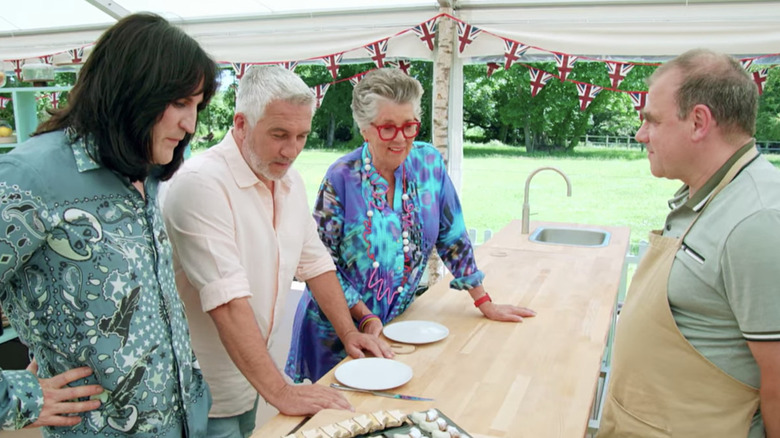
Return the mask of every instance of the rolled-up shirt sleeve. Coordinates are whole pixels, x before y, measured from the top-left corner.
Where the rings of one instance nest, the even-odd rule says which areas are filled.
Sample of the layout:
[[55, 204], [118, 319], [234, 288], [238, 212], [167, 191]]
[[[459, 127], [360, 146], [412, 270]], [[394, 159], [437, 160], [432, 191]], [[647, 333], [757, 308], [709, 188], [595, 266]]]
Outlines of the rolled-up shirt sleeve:
[[313, 278], [330, 271], [335, 271], [335, 265], [330, 254], [322, 242], [318, 233], [316, 224], [313, 218], [307, 222], [307, 226], [305, 231], [306, 235], [298, 267], [296, 271], [296, 276], [299, 280], [304, 281]]
[[236, 244], [234, 214], [227, 195], [219, 182], [198, 173], [191, 172], [178, 175], [167, 189], [163, 210], [167, 229], [173, 243], [175, 253], [183, 271], [194, 288], [198, 290], [203, 311], [208, 312], [235, 299], [251, 296], [249, 281]]

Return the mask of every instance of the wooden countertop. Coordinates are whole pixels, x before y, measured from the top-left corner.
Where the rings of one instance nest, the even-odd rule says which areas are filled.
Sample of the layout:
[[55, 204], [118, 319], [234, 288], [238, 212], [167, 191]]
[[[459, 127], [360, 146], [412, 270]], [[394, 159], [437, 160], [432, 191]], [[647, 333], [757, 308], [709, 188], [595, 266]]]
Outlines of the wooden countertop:
[[[585, 434], [599, 374], [630, 235], [630, 228], [543, 222], [531, 222], [531, 232], [540, 225], [606, 229], [612, 233], [607, 247], [593, 248], [532, 243], [522, 234], [520, 221], [513, 221], [476, 250], [477, 263], [486, 275], [484, 286], [496, 303], [509, 303], [532, 308], [538, 315], [519, 324], [493, 322], [481, 316], [466, 291], [449, 290], [449, 275], [423, 294], [397, 320], [432, 320], [447, 326], [451, 334], [442, 341], [417, 347], [411, 354], [397, 354], [395, 359], [411, 366], [415, 372], [412, 380], [392, 392], [435, 398], [433, 402], [403, 401], [350, 392], [342, 392], [360, 414], [385, 409], [398, 409], [408, 412], [437, 408], [473, 436], [505, 437], [581, 437]], [[274, 438], [287, 435], [307, 418], [280, 415], [255, 431], [252, 438]], [[300, 428], [305, 429], [325, 424], [322, 412]], [[317, 383], [327, 385], [336, 381], [332, 370]]]

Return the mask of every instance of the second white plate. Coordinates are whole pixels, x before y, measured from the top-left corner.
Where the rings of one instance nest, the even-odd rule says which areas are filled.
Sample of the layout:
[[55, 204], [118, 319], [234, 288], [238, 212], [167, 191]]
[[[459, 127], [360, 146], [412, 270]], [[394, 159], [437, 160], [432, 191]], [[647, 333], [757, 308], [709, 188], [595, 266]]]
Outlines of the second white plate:
[[446, 338], [450, 332], [446, 327], [436, 322], [417, 320], [410, 320], [394, 323], [384, 326], [383, 333], [388, 339], [399, 342], [413, 344], [421, 344], [434, 342]]
[[401, 362], [389, 359], [381, 358], [361, 358], [355, 359], [338, 366], [335, 371], [335, 377], [340, 383], [354, 388], [368, 390], [384, 390], [394, 388], [403, 385], [411, 379], [413, 374], [412, 368]]

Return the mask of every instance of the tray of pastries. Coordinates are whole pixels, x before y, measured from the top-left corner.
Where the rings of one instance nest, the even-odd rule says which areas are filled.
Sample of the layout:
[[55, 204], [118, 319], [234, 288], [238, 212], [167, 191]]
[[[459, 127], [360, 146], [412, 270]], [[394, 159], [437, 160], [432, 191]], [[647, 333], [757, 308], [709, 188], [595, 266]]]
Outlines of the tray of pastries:
[[304, 428], [283, 438], [471, 438], [451, 420], [436, 409], [430, 409], [426, 411], [414, 412], [407, 415], [398, 410], [384, 410], [366, 414], [362, 414], [318, 427]]

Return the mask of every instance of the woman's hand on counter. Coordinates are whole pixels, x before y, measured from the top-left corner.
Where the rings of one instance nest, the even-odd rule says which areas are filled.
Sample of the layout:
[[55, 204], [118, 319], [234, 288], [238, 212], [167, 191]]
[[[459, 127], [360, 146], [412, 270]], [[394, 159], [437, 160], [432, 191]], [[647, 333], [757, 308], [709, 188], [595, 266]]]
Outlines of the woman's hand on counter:
[[[376, 335], [367, 333], [361, 333], [356, 330], [352, 330], [342, 340], [346, 351], [352, 358], [360, 358], [365, 357], [364, 351], [370, 352], [373, 356], [383, 358], [391, 358], [395, 356], [389, 345], [382, 339], [378, 337], [378, 332]], [[381, 332], [381, 320], [380, 322], [380, 330]]]
[[283, 386], [280, 390], [273, 394], [273, 402], [268, 401], [283, 414], [291, 416], [311, 416], [324, 409], [337, 409], [354, 411], [353, 407], [340, 392], [334, 389], [315, 384], [290, 385], [288, 384]]
[[522, 322], [523, 318], [528, 317], [532, 317], [536, 315], [534, 311], [528, 308], [505, 304], [499, 304], [493, 303], [491, 298], [482, 285], [473, 288], [468, 291], [474, 301], [474, 305], [482, 312], [485, 317], [492, 320], [510, 322]]
[[522, 322], [523, 318], [536, 316], [536, 314], [533, 310], [523, 307], [506, 304], [498, 304], [491, 302], [486, 302], [479, 306], [479, 310], [483, 313], [484, 316], [492, 320], [510, 322]]
[[379, 337], [379, 335], [382, 331], [383, 327], [382, 320], [378, 319], [372, 319], [368, 321], [364, 328], [363, 333]]

